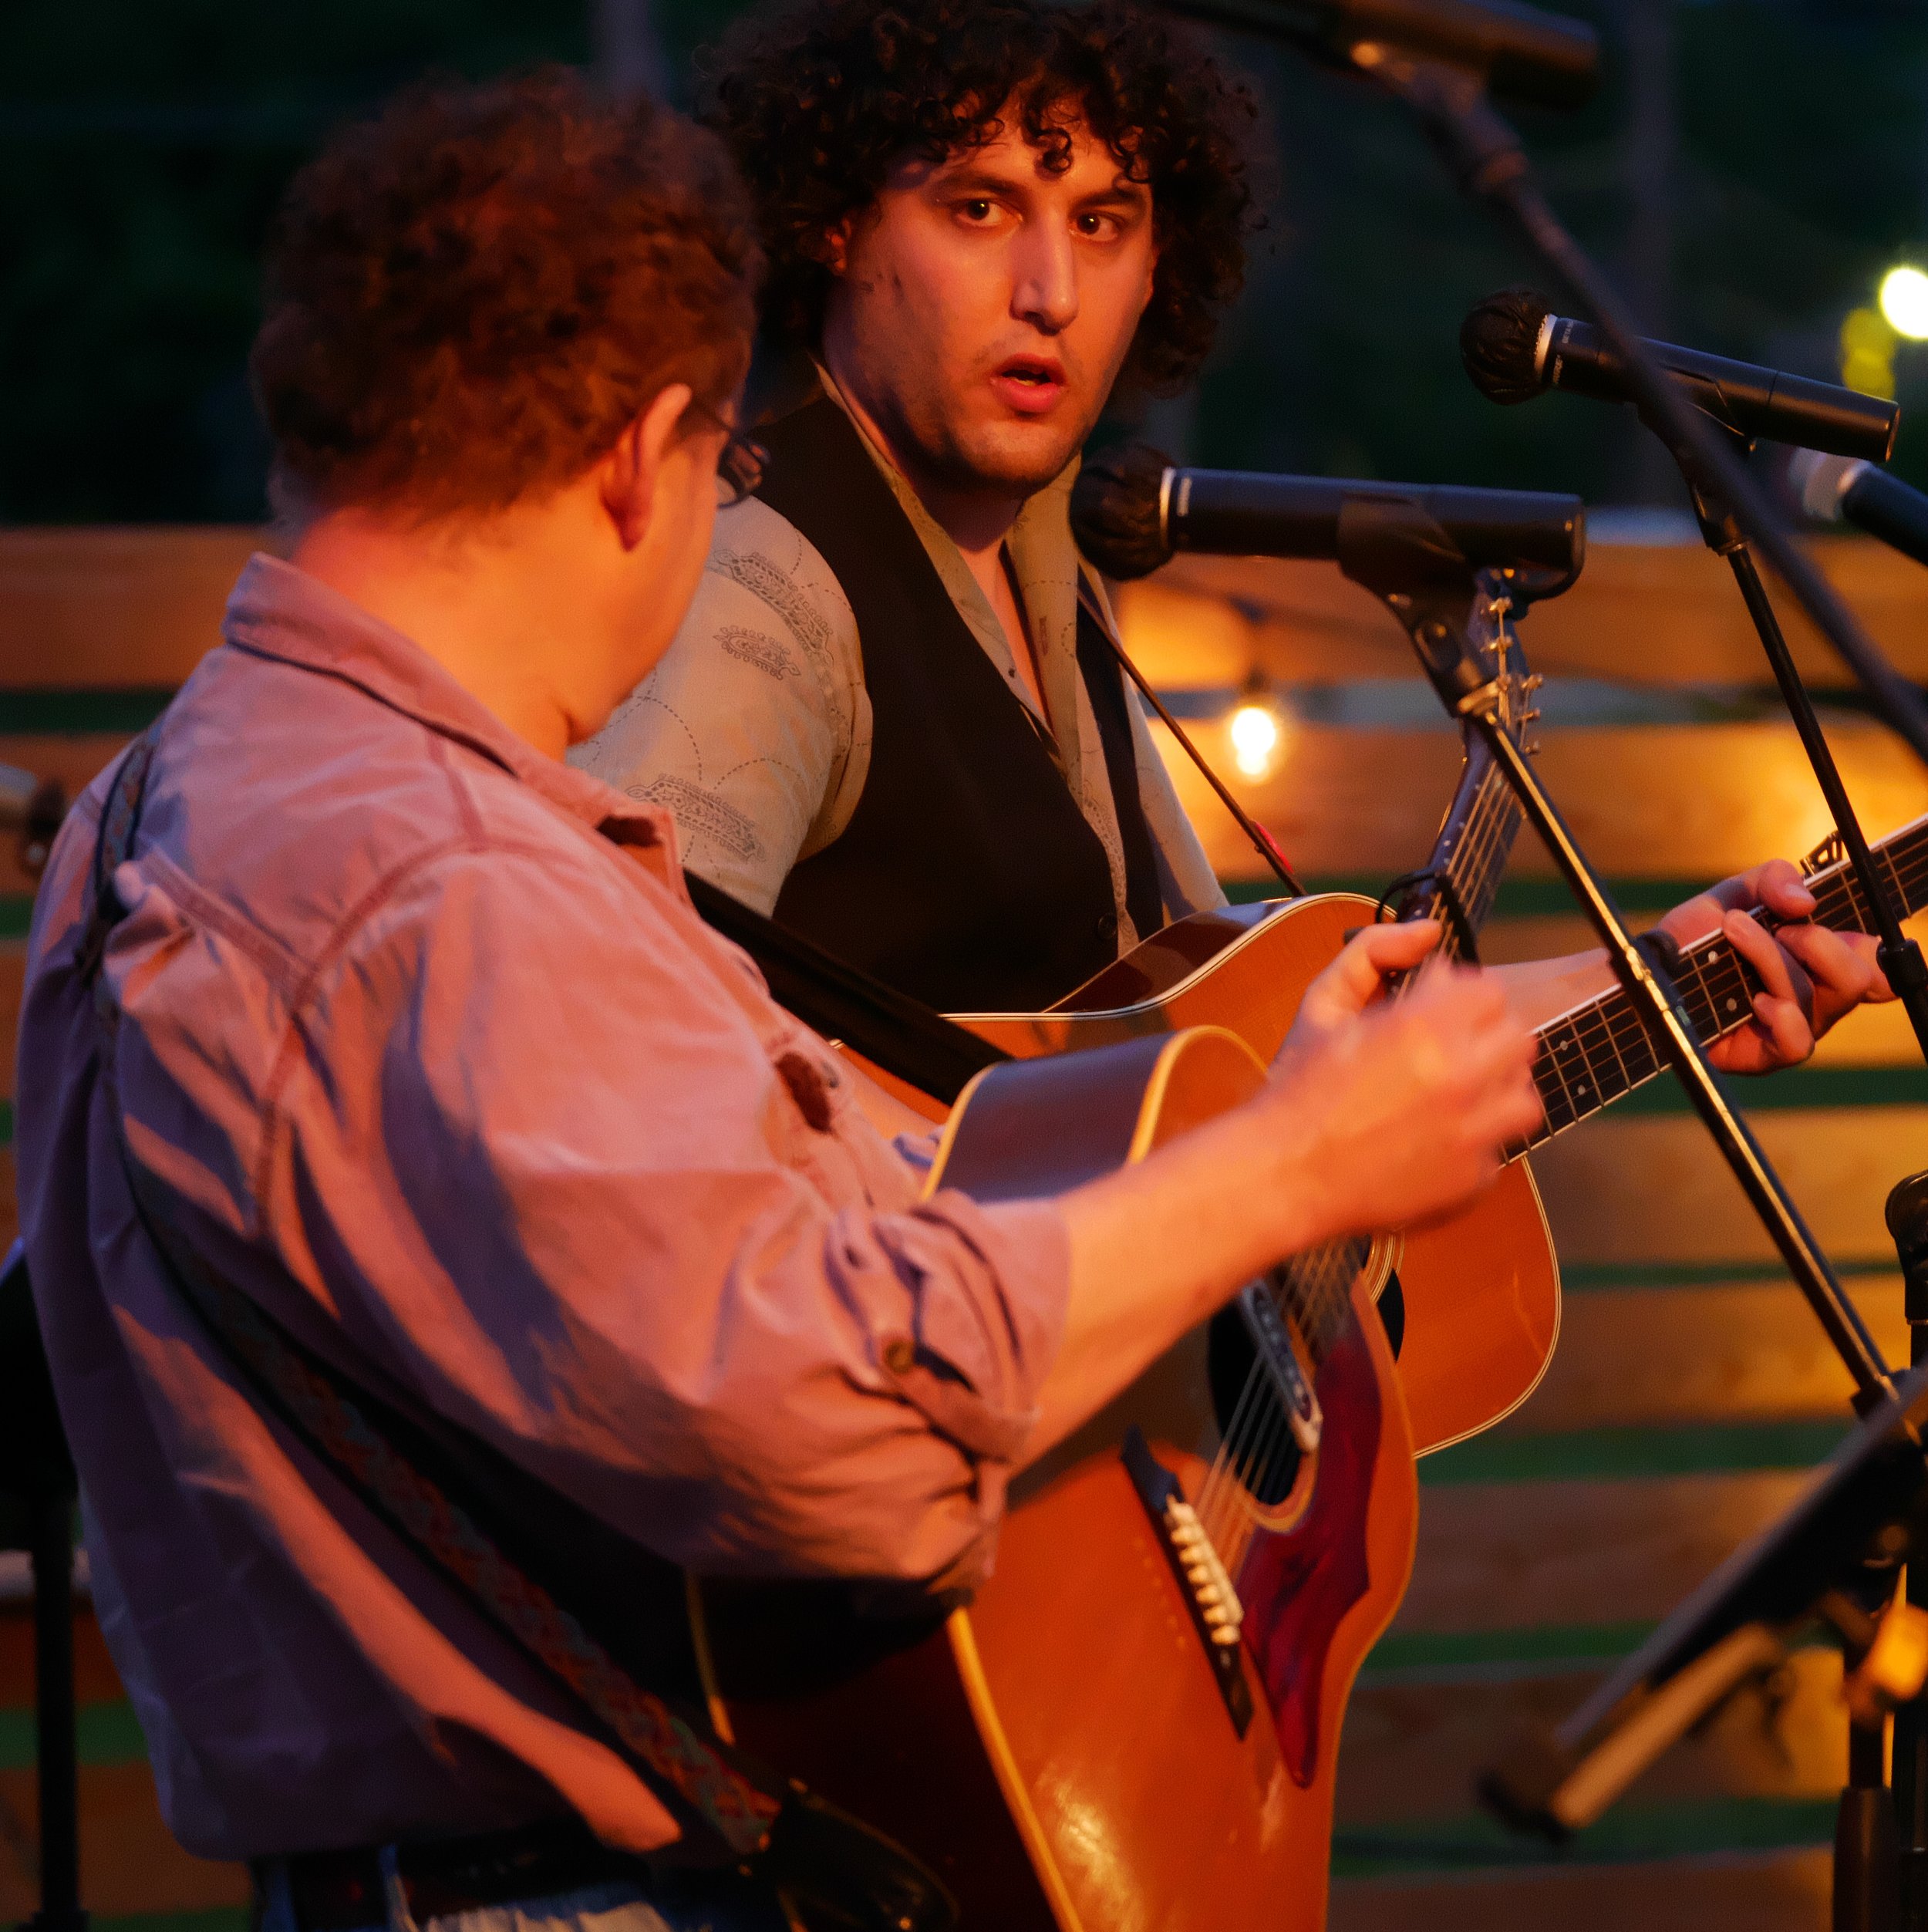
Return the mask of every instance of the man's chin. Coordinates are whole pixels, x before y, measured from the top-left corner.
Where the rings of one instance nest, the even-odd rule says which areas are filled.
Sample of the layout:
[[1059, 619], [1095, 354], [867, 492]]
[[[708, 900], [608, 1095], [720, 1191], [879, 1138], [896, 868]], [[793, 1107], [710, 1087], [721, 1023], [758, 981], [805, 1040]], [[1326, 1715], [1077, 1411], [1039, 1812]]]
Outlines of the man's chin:
[[953, 480], [1014, 494], [1030, 495], [1049, 485], [1062, 474], [1083, 444], [1084, 436], [1063, 423], [1036, 423], [1003, 427], [962, 441], [952, 451]]

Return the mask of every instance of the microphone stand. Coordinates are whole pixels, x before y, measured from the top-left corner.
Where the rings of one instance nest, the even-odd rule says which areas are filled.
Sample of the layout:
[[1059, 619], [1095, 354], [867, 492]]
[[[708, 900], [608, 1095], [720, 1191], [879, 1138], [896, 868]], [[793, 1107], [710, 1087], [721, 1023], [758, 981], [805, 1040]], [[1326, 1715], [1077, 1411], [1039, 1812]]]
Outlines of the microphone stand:
[[1694, 1104], [1853, 1380], [1856, 1410], [1866, 1414], [1892, 1394], [1890, 1376], [1876, 1344], [1743, 1118], [1736, 1111], [1705, 1056], [1673, 984], [1670, 966], [1678, 949], [1660, 934], [1637, 941], [1498, 713], [1499, 693], [1471, 638], [1468, 622], [1476, 588], [1473, 572], [1445, 530], [1411, 498], [1350, 501], [1340, 515], [1337, 559], [1342, 572], [1384, 601], [1409, 632], [1423, 668], [1452, 718], [1475, 727], [1595, 929], [1653, 1044], [1672, 1064]]
[[[1705, 1057], [1671, 977], [1679, 949], [1659, 933], [1636, 940], [1499, 715], [1499, 693], [1468, 633], [1474, 575], [1444, 530], [1414, 500], [1349, 502], [1339, 521], [1338, 563], [1346, 576], [1377, 595], [1408, 630], [1425, 673], [1452, 717], [1476, 729], [1594, 926], [1650, 1039], [1665, 1055], [1856, 1383], [1855, 1408], [1865, 1417], [1888, 1408], [1896, 1392], [1878, 1348], [1761, 1149]], [[1916, 1685], [1896, 1727], [1896, 1765], [1906, 1845], [1900, 1852], [1885, 1768], [1886, 1718], [1879, 1712], [1859, 1714], [1850, 1734], [1850, 1777], [1839, 1809], [1835, 1868], [1836, 1932], [1893, 1932], [1901, 1872], [1919, 1884], [1928, 1837], [1916, 1821], [1928, 1799], [1902, 1752], [1928, 1757], [1928, 1722]], [[1605, 1736], [1583, 1778], [1564, 1762], [1550, 1780], [1533, 1770], [1528, 1780], [1589, 1792], [1572, 1822], [1589, 1822], [1666, 1745], [1779, 1654], [1764, 1632], [1760, 1643], [1742, 1636], [1640, 1712], [1621, 1733]], [[1909, 1436], [1915, 1484], [1923, 1479], [1919, 1426]], [[1924, 1190], [1923, 1246], [1928, 1250], [1928, 1190]], [[1926, 1407], [1920, 1381], [1909, 1386], [1917, 1408]], [[1529, 1815], [1503, 1800], [1499, 1808], [1512, 1819]], [[1917, 1360], [1928, 1334], [1916, 1330]]]
[[1642, 418], [1667, 446], [1690, 486], [1708, 544], [1729, 561], [1824, 795], [1876, 932], [1879, 965], [1907, 1013], [1925, 1063], [1928, 1063], [1928, 963], [1918, 945], [1903, 934], [1888, 885], [1879, 872], [1753, 561], [1757, 549], [1862, 683], [1886, 722], [1928, 763], [1928, 700], [1887, 661], [1815, 565], [1787, 533], [1768, 498], [1727, 442], [1729, 435], [1690, 403], [1645, 349], [1633, 319], [1609, 282], [1560, 221], [1536, 181], [1516, 132], [1492, 106], [1477, 75], [1363, 43], [1353, 49], [1353, 62], [1413, 108], [1461, 187], [1499, 210], [1589, 309], [1621, 357]]

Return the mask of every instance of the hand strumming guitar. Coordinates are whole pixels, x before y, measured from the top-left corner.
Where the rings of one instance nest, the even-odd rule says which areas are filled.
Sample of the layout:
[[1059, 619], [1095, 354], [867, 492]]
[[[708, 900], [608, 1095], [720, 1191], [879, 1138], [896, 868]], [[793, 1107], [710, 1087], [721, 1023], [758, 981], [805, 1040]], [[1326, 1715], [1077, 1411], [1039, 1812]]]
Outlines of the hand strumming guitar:
[[1073, 1253], [1064, 1343], [1043, 1391], [1034, 1450], [1055, 1441], [1245, 1283], [1283, 1259], [1328, 1241], [1434, 1219], [1471, 1200], [1498, 1175], [1501, 1148], [1528, 1134], [1542, 1117], [1530, 1074], [1534, 1044], [1492, 976], [1442, 967], [1427, 968], [1395, 1003], [1379, 1001], [1387, 975], [1419, 966], [1440, 936], [1434, 922], [1374, 926], [1356, 936], [1308, 990], [1296, 1026], [1262, 1090], [1249, 1101], [1169, 1143], [1141, 1162], [1059, 1197]]

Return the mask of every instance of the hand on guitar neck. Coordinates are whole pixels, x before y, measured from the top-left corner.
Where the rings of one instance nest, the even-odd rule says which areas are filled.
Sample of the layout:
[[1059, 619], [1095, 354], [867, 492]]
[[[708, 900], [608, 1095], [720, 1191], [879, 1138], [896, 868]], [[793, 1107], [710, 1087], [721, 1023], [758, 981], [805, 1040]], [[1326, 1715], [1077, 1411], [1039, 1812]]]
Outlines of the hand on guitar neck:
[[[1676, 907], [1658, 923], [1683, 948], [1721, 933], [1761, 979], [1750, 1022], [1707, 1043], [1708, 1057], [1723, 1072], [1756, 1074], [1798, 1064], [1812, 1056], [1816, 1040], [1856, 1004], [1893, 996], [1876, 963], [1876, 941], [1871, 934], [1809, 923], [1817, 902], [1794, 866], [1776, 859], [1728, 878]], [[1604, 954], [1597, 952], [1495, 969], [1517, 1017], [1535, 1027], [1598, 995], [1616, 983]]]
[[1375, 1005], [1386, 976], [1417, 967], [1440, 937], [1434, 922], [1369, 927], [1313, 983], [1269, 1081], [1253, 1097], [1132, 1165], [1061, 1196], [1073, 1264], [1064, 1343], [1043, 1391], [1033, 1454], [1058, 1441], [1249, 1280], [1286, 1256], [1344, 1236], [1410, 1226], [1456, 1209], [1490, 1184], [1499, 1170], [1502, 1148], [1539, 1126], [1542, 1108], [1529, 1077], [1534, 1043], [1489, 976], [1442, 967], [1425, 969], [1396, 1004]]

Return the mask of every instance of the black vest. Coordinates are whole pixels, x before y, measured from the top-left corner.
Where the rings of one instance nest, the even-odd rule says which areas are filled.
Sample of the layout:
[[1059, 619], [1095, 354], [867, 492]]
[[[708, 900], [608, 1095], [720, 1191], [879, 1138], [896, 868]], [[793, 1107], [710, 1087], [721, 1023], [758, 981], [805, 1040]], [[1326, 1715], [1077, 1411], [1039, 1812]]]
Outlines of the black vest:
[[[759, 495], [814, 545], [840, 583], [854, 615], [875, 731], [868, 773], [849, 825], [831, 845], [792, 869], [774, 909], [780, 922], [890, 985], [945, 1012], [1030, 1011], [1048, 1006], [1117, 956], [1117, 926], [1108, 861], [1020, 697], [1009, 690], [958, 610], [912, 526], [842, 410], [821, 396], [757, 433], [772, 458]], [[1080, 608], [1077, 659], [1101, 733], [1126, 858], [1127, 903], [1142, 935], [1162, 923], [1156, 859], [1141, 804], [1122, 674], [1094, 619]]]

